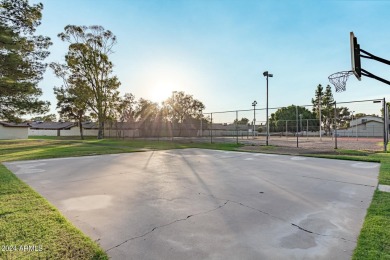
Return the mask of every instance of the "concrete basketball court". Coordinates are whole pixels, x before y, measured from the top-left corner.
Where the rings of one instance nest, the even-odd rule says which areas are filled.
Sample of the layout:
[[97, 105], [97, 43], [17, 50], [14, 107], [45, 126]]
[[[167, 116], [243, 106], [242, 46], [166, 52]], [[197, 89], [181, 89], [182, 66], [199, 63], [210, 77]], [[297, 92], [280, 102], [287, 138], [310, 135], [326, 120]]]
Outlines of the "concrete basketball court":
[[377, 184], [379, 164], [360, 162], [238, 152], [230, 152], [196, 149], [156, 151], [135, 153], [4, 163], [8, 168], [57, 207], [72, 223], [93, 239], [97, 241], [112, 259], [350, 259], [354, 249], [366, 212]]

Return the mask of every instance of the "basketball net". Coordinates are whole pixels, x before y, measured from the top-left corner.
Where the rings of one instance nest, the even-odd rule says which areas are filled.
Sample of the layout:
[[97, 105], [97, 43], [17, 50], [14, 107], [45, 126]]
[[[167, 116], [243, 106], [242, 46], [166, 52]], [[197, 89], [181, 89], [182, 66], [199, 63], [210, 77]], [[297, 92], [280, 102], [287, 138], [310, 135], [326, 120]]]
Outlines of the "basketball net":
[[333, 84], [336, 90], [336, 92], [342, 92], [346, 90], [346, 83], [348, 79], [349, 76], [353, 74], [353, 72], [351, 71], [340, 71], [342, 72], [337, 72], [333, 74], [331, 74], [328, 78], [331, 84]]

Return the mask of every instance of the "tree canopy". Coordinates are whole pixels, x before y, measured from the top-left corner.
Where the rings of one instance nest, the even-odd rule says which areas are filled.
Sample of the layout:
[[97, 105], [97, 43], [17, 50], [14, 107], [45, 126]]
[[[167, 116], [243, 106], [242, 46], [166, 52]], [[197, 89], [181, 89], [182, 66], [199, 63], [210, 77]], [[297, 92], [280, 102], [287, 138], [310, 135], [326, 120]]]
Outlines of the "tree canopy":
[[163, 102], [163, 111], [162, 115], [164, 116], [166, 120], [178, 125], [179, 125], [179, 136], [181, 135], [182, 129], [185, 123], [192, 125], [193, 119], [198, 119], [200, 123], [202, 112], [205, 108], [204, 104], [200, 101], [196, 99], [191, 95], [187, 94], [182, 91], [179, 92], [174, 92], [173, 95]]
[[[335, 116], [334, 107], [334, 100], [332, 91], [330, 85], [326, 85], [325, 92], [321, 84], [319, 84], [316, 89], [315, 92], [315, 96], [312, 100], [313, 107], [313, 111], [316, 115], [316, 117], [321, 120], [321, 124], [325, 127], [324, 128], [326, 134], [330, 132], [331, 126], [334, 121]], [[321, 108], [321, 114], [320, 110]], [[320, 119], [320, 113], [321, 117]]]
[[242, 118], [239, 120], [235, 119], [234, 122], [234, 124], [243, 125], [248, 125], [248, 124], [250, 120], [247, 118]]
[[[296, 127], [297, 109], [298, 111], [298, 120], [308, 120], [307, 123], [312, 131], [314, 127], [318, 126], [318, 122], [315, 120], [315, 115], [310, 111], [304, 107], [298, 106], [298, 110], [296, 105], [291, 105], [287, 107], [280, 108], [274, 113], [272, 113], [269, 122], [271, 131], [286, 131], [286, 121], [287, 123], [287, 130], [296, 132]], [[304, 129], [300, 129], [300, 124], [298, 124], [298, 131], [302, 131]]]
[[43, 92], [38, 87], [38, 83], [42, 78], [47, 65], [42, 61], [50, 54], [47, 50], [51, 43], [50, 38], [39, 35], [34, 35], [35, 29], [41, 22], [43, 4], [38, 4], [30, 6], [26, 0], [2, 0], [0, 3], [0, 118], [12, 121], [17, 121], [22, 115], [29, 114], [38, 113], [42, 114], [48, 111], [49, 102], [40, 101], [39, 98]]
[[182, 91], [178, 92], [174, 92], [173, 95], [163, 102], [167, 113], [167, 116], [172, 122], [183, 123], [185, 119], [195, 118], [199, 118], [201, 115], [201, 113], [205, 108], [204, 104], [200, 101], [196, 99], [194, 99], [192, 95], [186, 94]]
[[117, 107], [119, 100], [119, 95], [118, 88], [120, 83], [117, 77], [112, 75], [113, 69], [113, 65], [108, 56], [113, 52], [112, 48], [116, 43], [116, 36], [110, 31], [105, 29], [101, 26], [81, 26], [69, 25], [64, 28], [64, 31], [57, 36], [63, 41], [69, 43], [68, 51], [65, 57], [65, 64], [53, 63], [51, 66], [58, 77], [66, 78], [67, 86], [67, 91], [73, 95], [81, 107], [85, 105], [91, 112], [91, 116], [95, 117], [99, 123], [98, 139], [103, 139], [104, 123], [110, 116]]

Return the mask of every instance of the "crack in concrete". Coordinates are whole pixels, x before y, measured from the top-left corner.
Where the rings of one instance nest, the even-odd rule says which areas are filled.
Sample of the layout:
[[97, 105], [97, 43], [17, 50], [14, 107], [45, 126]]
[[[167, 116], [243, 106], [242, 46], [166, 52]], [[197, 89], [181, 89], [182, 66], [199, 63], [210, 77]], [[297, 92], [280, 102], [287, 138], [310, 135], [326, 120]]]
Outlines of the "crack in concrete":
[[222, 208], [223, 207], [230, 201], [226, 200], [222, 205], [220, 205], [217, 207], [210, 210], [201, 212], [194, 214], [188, 215], [187, 217], [175, 220], [169, 223], [154, 227], [154, 228], [147, 232], [141, 235], [130, 238], [106, 250], [106, 252], [107, 252], [115, 248], [119, 247], [124, 244], [130, 241], [144, 237], [156, 230], [173, 224], [178, 222], [185, 221], [192, 217], [194, 217], [200, 215], [207, 214], [211, 212], [215, 211]]
[[[244, 204], [240, 202], [229, 200], [228, 201], [250, 209], [258, 212], [269, 216], [273, 218], [277, 219], [283, 222], [288, 222], [288, 221], [280, 217], [273, 215], [272, 214], [261, 210]], [[216, 199], [218, 199], [217, 197]], [[221, 200], [223, 200], [222, 198]]]
[[323, 234], [312, 231], [311, 231], [300, 226], [296, 224], [292, 223], [289, 223], [293, 226], [296, 227], [300, 230], [308, 233], [320, 236], [329, 237], [338, 239], [350, 242], [352, 242], [356, 243], [358, 241], [347, 239], [342, 237], [338, 237], [330, 235]]
[[352, 242], [356, 243], [357, 241], [335, 236], [318, 233], [304, 228], [294, 223], [290, 223], [290, 222], [280, 217], [276, 216], [264, 211], [252, 207], [239, 202], [228, 200], [228, 201], [239, 205], [256, 211], [269, 216], [273, 218], [277, 219], [283, 222], [288, 223], [302, 231], [312, 234], [320, 236], [329, 237], [339, 239], [346, 241]]
[[352, 242], [356, 243], [358, 241], [349, 239], [342, 237], [340, 237], [329, 235], [318, 233], [304, 228], [294, 223], [292, 223], [287, 220], [264, 211], [247, 205], [241, 202], [216, 197], [212, 194], [198, 193], [207, 196], [213, 197], [215, 199], [220, 200], [224, 200], [238, 205], [256, 211], [260, 213], [279, 220], [285, 223], [287, 223], [297, 228], [302, 231], [315, 235], [321, 236], [334, 238], [350, 242]]
[[[201, 192], [196, 192], [200, 195], [211, 197], [217, 200], [226, 201], [222, 205], [207, 211], [200, 212], [195, 214], [188, 215], [187, 217], [175, 220], [166, 224], [161, 225], [153, 228], [149, 231], [143, 234], [138, 236], [132, 237], [106, 250], [108, 252], [113, 249], [117, 248], [126, 243], [146, 236], [158, 229], [169, 226], [175, 223], [188, 220], [189, 218], [200, 215], [209, 213], [219, 209], [225, 206], [229, 203], [237, 204], [238, 205], [258, 212], [278, 220], [282, 222], [287, 223], [300, 230], [307, 233], [315, 235], [334, 238], [350, 242], [356, 243], [356, 241], [340, 237], [318, 233], [304, 228], [281, 217], [277, 216], [265, 211], [252, 207], [241, 202], [228, 199], [218, 198], [212, 194], [208, 194]], [[160, 198], [153, 198], [156, 199], [163, 199], [169, 201], [175, 200], [176, 198], [172, 199]], [[191, 190], [193, 189], [183, 186], [183, 187]]]
[[251, 207], [242, 203], [238, 202], [230, 201], [229, 199], [229, 202], [232, 202], [250, 209], [257, 211], [261, 213], [277, 219], [283, 222], [288, 223], [302, 231], [312, 234], [320, 236], [329, 237], [339, 239], [346, 241], [357, 243], [355, 242], [357, 241], [348, 239], [341, 237], [337, 237], [335, 236], [318, 233], [304, 228], [294, 223], [290, 223], [290, 222], [280, 217], [276, 216], [273, 215], [267, 212], [260, 210], [256, 208]]

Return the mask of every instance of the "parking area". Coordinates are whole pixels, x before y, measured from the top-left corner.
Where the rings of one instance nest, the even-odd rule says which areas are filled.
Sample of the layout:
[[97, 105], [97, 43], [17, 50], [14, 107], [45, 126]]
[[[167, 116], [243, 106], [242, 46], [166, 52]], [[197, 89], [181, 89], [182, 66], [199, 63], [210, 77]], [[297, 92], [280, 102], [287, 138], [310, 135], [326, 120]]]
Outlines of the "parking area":
[[328, 259], [350, 259], [368, 207], [377, 184], [379, 164], [371, 163], [266, 154], [192, 149], [155, 151], [135, 153], [4, 163], [7, 167], [55, 206], [76, 226], [102, 246], [113, 259]]

